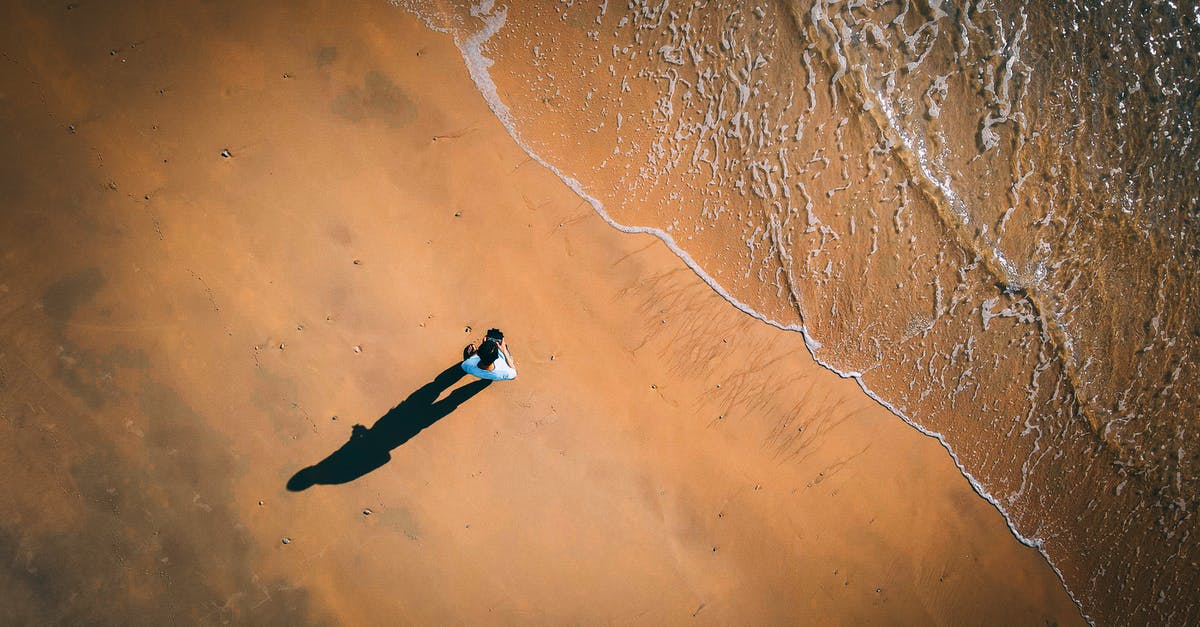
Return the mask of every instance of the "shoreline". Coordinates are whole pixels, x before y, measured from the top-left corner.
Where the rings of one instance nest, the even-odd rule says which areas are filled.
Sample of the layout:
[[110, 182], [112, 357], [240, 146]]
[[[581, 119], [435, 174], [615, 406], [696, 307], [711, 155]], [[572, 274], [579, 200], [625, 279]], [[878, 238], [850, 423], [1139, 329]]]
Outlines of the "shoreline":
[[[624, 234], [649, 234], [660, 240], [701, 280], [731, 306], [752, 318], [782, 331], [799, 333], [814, 363], [843, 379], [853, 379], [866, 395], [880, 406], [923, 435], [937, 441], [975, 493], [999, 513], [1014, 538], [1022, 544], [1037, 550], [1055, 574], [1061, 585], [1086, 622], [1094, 624], [1080, 600], [1075, 596], [1059, 568], [1046, 550], [1043, 539], [1026, 537], [1017, 528], [1009, 513], [1003, 506], [962, 463], [953, 448], [941, 433], [929, 429], [909, 417], [870, 388], [857, 371], [844, 372], [819, 358], [815, 352], [822, 344], [809, 333], [805, 325], [786, 324], [772, 319], [734, 297], [711, 276], [666, 232], [655, 227], [631, 226], [618, 223], [604, 208], [602, 202], [588, 193], [580, 182], [566, 174], [538, 154], [522, 139], [508, 108], [500, 97], [488, 70], [492, 62], [482, 53], [482, 47], [505, 23], [503, 12], [492, 16], [488, 10], [478, 17], [485, 24], [464, 43], [449, 33], [463, 58], [464, 64], [481, 96], [513, 141], [531, 158], [553, 173], [571, 190], [590, 205], [609, 226]], [[423, 19], [427, 28], [438, 32], [445, 32]]]

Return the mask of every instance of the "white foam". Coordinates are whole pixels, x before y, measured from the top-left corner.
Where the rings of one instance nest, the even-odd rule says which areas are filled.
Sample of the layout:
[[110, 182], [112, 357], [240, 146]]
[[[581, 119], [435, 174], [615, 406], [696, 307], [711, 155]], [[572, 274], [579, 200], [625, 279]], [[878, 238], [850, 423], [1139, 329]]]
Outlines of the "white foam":
[[[906, 414], [871, 390], [863, 379], [864, 372], [843, 371], [824, 361], [816, 354], [822, 345], [808, 331], [804, 324], [788, 324], [771, 319], [730, 294], [663, 230], [651, 227], [623, 225], [612, 218], [598, 199], [588, 194], [581, 183], [536, 153], [522, 137], [507, 106], [501, 99], [488, 70], [495, 63], [483, 54], [483, 45], [504, 26], [508, 7], [493, 12], [493, 0], [481, 0], [480, 4], [471, 7], [471, 14], [483, 22], [483, 27], [464, 39], [455, 34], [454, 41], [464, 58], [469, 74], [489, 107], [519, 147], [531, 158], [550, 171], [592, 207], [603, 220], [618, 231], [630, 234], [649, 234], [658, 238], [674, 253], [703, 281], [720, 296], [743, 313], [781, 330], [799, 332], [810, 355], [817, 364], [842, 378], [854, 380], [866, 395], [920, 433], [938, 441], [975, 492], [999, 512], [1013, 536], [1024, 545], [1037, 549], [1055, 573], [1061, 584], [1086, 621], [1095, 624], [1070, 589], [1061, 571], [1046, 552], [1043, 539], [1028, 537], [1021, 533], [999, 500], [988, 492], [981, 482], [967, 470], [950, 444], [941, 433], [930, 430], [911, 419]], [[957, 199], [947, 182], [940, 180], [932, 171], [924, 171], [925, 175], [953, 201]], [[886, 106], [886, 99], [879, 97], [880, 102]], [[927, 167], [924, 158], [919, 163]], [[901, 139], [907, 139], [901, 131]]]

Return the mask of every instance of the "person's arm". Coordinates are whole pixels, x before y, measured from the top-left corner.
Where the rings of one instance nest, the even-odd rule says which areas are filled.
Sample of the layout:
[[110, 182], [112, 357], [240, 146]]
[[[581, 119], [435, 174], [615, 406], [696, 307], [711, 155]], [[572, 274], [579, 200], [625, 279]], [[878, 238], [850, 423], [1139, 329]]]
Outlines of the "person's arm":
[[512, 368], [516, 368], [515, 362], [504, 340], [499, 341], [499, 347], [503, 353], [505, 357], [506, 361]]

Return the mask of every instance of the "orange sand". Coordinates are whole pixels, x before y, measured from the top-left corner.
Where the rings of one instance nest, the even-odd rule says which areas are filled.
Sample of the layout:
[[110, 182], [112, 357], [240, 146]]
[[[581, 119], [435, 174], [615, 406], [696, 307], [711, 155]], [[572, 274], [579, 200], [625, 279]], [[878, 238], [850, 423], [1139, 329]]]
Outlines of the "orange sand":
[[[855, 385], [813, 365], [799, 337], [754, 322], [715, 295], [655, 238], [619, 234], [513, 144], [475, 91], [451, 42], [389, 4], [301, 3], [269, 10], [222, 1], [185, 9], [150, 4], [7, 6], [0, 55], [0, 199], [0, 451], [1, 622], [455, 624], [532, 623], [705, 624], [1081, 622], [1078, 612], [1041, 556], [1014, 540], [996, 511], [971, 491], [942, 448], [867, 399]], [[393, 451], [387, 463], [351, 483], [288, 492], [287, 480], [345, 444], [354, 423], [369, 426], [448, 365], [489, 325], [504, 328], [521, 370], [518, 381], [494, 384]]]

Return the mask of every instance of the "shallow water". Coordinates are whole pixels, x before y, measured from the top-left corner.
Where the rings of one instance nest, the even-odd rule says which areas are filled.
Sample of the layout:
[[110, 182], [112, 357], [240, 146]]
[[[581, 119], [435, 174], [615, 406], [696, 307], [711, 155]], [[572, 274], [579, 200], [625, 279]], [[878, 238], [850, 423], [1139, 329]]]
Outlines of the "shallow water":
[[1099, 622], [1196, 623], [1200, 552], [1196, 547], [1200, 419], [1195, 361], [1200, 354], [1200, 186], [1195, 181], [1200, 169], [1200, 7], [1165, 3], [822, 2], [633, 2], [458, 3], [405, 5], [434, 27], [452, 32], [488, 102], [527, 150], [549, 165], [618, 225], [655, 228], [730, 301], [785, 328], [803, 331], [818, 361], [863, 383], [864, 389], [918, 427], [942, 439], [976, 489], [1001, 508], [1018, 538], [1042, 548], [1087, 616]]

